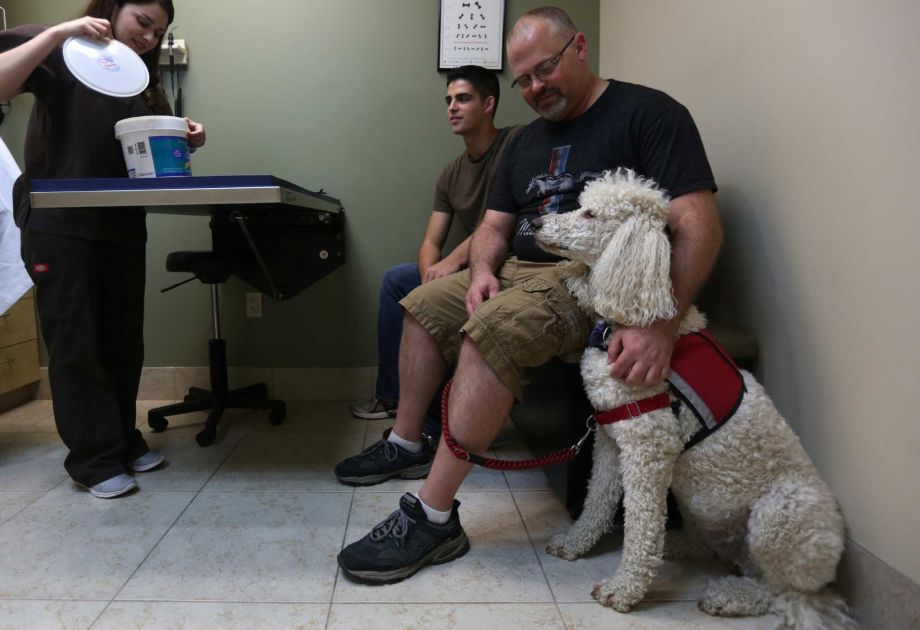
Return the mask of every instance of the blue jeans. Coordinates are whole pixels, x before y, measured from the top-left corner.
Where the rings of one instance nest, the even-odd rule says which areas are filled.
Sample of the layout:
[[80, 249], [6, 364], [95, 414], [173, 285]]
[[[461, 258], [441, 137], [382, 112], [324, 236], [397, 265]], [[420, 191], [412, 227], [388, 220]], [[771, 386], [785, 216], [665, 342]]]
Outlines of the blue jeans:
[[[378, 312], [378, 372], [376, 390], [377, 398], [390, 401], [397, 401], [399, 397], [399, 377], [398, 368], [399, 350], [402, 333], [404, 313], [399, 301], [420, 285], [421, 280], [417, 263], [403, 263], [393, 267], [384, 274], [380, 288]], [[441, 387], [432, 401], [423, 423], [423, 432], [435, 438], [441, 435]]]

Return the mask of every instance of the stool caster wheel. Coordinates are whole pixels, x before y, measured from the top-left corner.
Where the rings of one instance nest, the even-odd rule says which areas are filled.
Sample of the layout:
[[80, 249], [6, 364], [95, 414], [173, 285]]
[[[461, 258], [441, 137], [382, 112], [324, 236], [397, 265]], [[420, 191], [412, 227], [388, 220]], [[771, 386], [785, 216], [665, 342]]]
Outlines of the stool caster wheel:
[[211, 445], [214, 441], [216, 437], [216, 432], [208, 429], [204, 429], [196, 435], [196, 441], [200, 447], [206, 447]]
[[154, 433], [159, 433], [165, 431], [168, 425], [168, 420], [163, 416], [158, 415], [148, 414], [148, 425]]
[[270, 424], [277, 426], [281, 424], [286, 415], [286, 407], [283, 403], [281, 406], [271, 410], [269, 417]]

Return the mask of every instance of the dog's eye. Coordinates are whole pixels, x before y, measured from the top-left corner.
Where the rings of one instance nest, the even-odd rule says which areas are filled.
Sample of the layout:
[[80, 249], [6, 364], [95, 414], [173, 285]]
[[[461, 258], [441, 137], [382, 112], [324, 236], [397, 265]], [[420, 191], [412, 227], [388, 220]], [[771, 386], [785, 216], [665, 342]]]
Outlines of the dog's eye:
[[582, 211], [582, 216], [588, 218], [594, 218], [596, 217], [595, 213], [591, 210], [590, 209], [586, 209]]

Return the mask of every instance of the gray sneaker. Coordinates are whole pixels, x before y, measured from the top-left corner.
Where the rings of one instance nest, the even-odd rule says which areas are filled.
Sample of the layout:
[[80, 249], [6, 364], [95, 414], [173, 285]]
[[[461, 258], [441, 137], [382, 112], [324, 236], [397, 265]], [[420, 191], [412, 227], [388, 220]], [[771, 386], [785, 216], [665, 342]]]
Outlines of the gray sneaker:
[[[405, 479], [418, 479], [426, 477], [430, 469], [433, 458], [433, 453], [426, 442], [419, 453], [413, 453], [394, 443], [390, 442], [384, 437], [357, 455], [346, 459], [335, 466], [335, 475], [342, 484], [361, 486], [378, 484], [394, 477]], [[389, 429], [384, 435], [388, 435]]]
[[165, 456], [161, 453], [153, 451], [149, 451], [135, 460], [130, 465], [130, 467], [133, 472], [146, 472], [158, 467], [165, 461]]
[[351, 412], [353, 416], [357, 418], [375, 420], [392, 418], [396, 416], [397, 406], [396, 402], [379, 399], [375, 397], [362, 402], [358, 402], [351, 405]]
[[87, 488], [92, 495], [99, 498], [113, 498], [125, 494], [134, 489], [138, 488], [138, 485], [132, 477], [126, 474], [120, 474]]

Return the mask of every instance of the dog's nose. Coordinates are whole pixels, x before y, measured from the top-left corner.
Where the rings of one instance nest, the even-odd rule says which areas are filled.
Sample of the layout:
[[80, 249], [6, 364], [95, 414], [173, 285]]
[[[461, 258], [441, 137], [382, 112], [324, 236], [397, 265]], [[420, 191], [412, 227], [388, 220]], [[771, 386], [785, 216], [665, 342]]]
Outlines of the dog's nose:
[[543, 218], [539, 216], [536, 217], [531, 219], [530, 220], [531, 224], [537, 229], [541, 228], [543, 223]]

